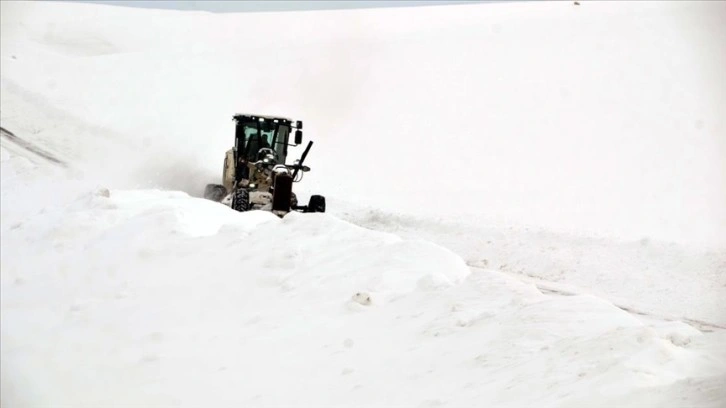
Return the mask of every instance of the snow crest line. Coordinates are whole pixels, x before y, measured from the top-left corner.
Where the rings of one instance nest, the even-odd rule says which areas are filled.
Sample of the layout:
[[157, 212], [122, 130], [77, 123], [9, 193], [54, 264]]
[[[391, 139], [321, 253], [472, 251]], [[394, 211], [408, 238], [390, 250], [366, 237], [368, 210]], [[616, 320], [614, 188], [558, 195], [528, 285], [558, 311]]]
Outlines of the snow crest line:
[[[639, 309], [635, 307], [616, 302], [611, 302], [614, 306], [628, 313], [652, 318], [665, 321], [680, 321], [690, 325], [702, 332], [712, 332], [716, 330], [726, 330], [726, 326], [693, 318], [668, 316], [657, 314]], [[544, 294], [549, 294], [563, 296], [574, 296], [588, 294], [583, 291], [579, 291], [575, 288], [569, 287], [565, 288], [549, 281], [528, 277], [525, 280], [522, 275], [516, 274], [506, 274], [515, 277], [522, 282], [534, 284], [536, 288]], [[467, 263], [471, 269], [489, 270], [484, 268]]]
[[52, 154], [37, 146], [17, 136], [13, 133], [2, 127], [0, 127], [0, 135], [4, 137], [25, 149], [46, 159], [47, 160], [63, 167], [67, 167], [67, 165], [64, 161], [59, 159]]

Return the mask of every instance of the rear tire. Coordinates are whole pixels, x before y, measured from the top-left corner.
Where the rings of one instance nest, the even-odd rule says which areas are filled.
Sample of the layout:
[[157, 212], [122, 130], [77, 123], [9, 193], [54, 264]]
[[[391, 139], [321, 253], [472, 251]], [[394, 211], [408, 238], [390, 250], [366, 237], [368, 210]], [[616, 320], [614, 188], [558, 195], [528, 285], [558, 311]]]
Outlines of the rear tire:
[[205, 186], [204, 198], [210, 200], [219, 202], [225, 197], [227, 193], [226, 189], [223, 185], [209, 184]]
[[311, 195], [308, 206], [308, 212], [313, 212], [324, 213], [326, 210], [326, 201], [324, 196], [318, 195]]
[[233, 193], [232, 203], [231, 207], [235, 210], [240, 212], [244, 212], [249, 210], [250, 203], [249, 196], [249, 191], [246, 189], [238, 189]]

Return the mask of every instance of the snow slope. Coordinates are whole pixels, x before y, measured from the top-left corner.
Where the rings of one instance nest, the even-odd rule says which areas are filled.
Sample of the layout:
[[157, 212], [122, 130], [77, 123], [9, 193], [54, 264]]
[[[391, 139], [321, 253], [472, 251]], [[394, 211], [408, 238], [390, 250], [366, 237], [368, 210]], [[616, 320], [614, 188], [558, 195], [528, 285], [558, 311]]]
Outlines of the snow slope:
[[[216, 15], [74, 4], [1, 2], [0, 121], [16, 138], [3, 134], [0, 155], [0, 304], [2, 308], [2, 406], [153, 406], [302, 405], [325, 406], [723, 406], [726, 375], [724, 296], [725, 139], [723, 70], [724, 4], [720, 3], [537, 3], [376, 10]], [[302, 192], [325, 192], [333, 213], [277, 218], [261, 212], [242, 214], [192, 196], [218, 177], [222, 154], [232, 140], [231, 115], [235, 110], [282, 114], [306, 120], [306, 137], [316, 141]]]
[[[220, 152], [229, 145], [232, 124], [228, 112], [243, 110], [283, 114], [308, 120], [308, 135], [319, 142], [311, 158], [319, 171], [309, 185], [349, 199], [399, 211], [439, 212], [420, 204], [434, 185], [441, 196], [452, 197], [457, 215], [484, 217], [486, 222], [508, 223], [637, 239], [646, 238], [724, 247], [726, 220], [726, 169], [723, 161], [726, 99], [721, 74], [726, 68], [723, 52], [725, 6], [719, 2], [601, 2], [582, 5], [537, 2], [528, 4], [498, 4], [400, 9], [238, 14], [175, 12], [83, 5], [6, 3], [2, 19], [3, 80], [45, 97], [50, 104], [103, 129], [125, 135], [125, 141], [146, 154], [167, 154], [208, 177], [217, 177]], [[385, 179], [393, 171], [389, 165], [425, 174], [427, 183], [399, 183], [393, 193]], [[151, 178], [145, 182], [180, 188], [168, 179]], [[200, 191], [201, 175], [185, 191]], [[373, 153], [379, 166], [367, 165]]]

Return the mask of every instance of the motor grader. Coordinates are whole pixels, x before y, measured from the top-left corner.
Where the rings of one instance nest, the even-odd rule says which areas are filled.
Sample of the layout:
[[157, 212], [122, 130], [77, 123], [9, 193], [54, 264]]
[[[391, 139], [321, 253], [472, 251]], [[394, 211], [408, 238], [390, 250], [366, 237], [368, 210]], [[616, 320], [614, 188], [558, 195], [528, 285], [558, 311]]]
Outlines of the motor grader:
[[[291, 211], [308, 212], [326, 212], [325, 196], [312, 195], [307, 205], [302, 206], [298, 204], [297, 196], [292, 190], [293, 183], [301, 180], [304, 174], [311, 169], [303, 164], [313, 144], [310, 140], [301, 157], [290, 164], [286, 164], [289, 146], [299, 146], [302, 142], [302, 121], [294, 121], [288, 118], [248, 114], [237, 114], [233, 116], [235, 123], [235, 145], [225, 153], [222, 180], [222, 184], [207, 184], [203, 197], [226, 204], [237, 211], [261, 210], [270, 211], [281, 217]], [[290, 144], [290, 138], [294, 128], [294, 141]]]

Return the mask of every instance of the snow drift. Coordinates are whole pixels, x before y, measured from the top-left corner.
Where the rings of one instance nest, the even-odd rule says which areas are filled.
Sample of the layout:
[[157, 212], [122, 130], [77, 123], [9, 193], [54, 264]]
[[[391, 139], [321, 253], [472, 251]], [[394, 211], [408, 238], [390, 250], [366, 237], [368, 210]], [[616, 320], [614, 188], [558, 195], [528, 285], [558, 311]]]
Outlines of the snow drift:
[[726, 339], [723, 331], [705, 334], [681, 322], [646, 323], [609, 303], [591, 296], [553, 297], [496, 271], [471, 270], [453, 253], [431, 244], [364, 229], [323, 214], [291, 214], [282, 220], [265, 212], [236, 213], [220, 205], [178, 192], [106, 190], [55, 178], [53, 170], [3, 149], [2, 181], [15, 199], [32, 200], [33, 192], [16, 186], [38, 177], [65, 187], [68, 195], [29, 217], [18, 216], [12, 203], [4, 202], [2, 233], [2, 391], [4, 404], [28, 406], [54, 404], [77, 406], [175, 405], [186, 406], [211, 405], [422, 406], [488, 404], [515, 406], [538, 404], [565, 406], [597, 405], [660, 406], [675, 396], [686, 402], [717, 406], [724, 400], [720, 385], [725, 356], [713, 346]]

